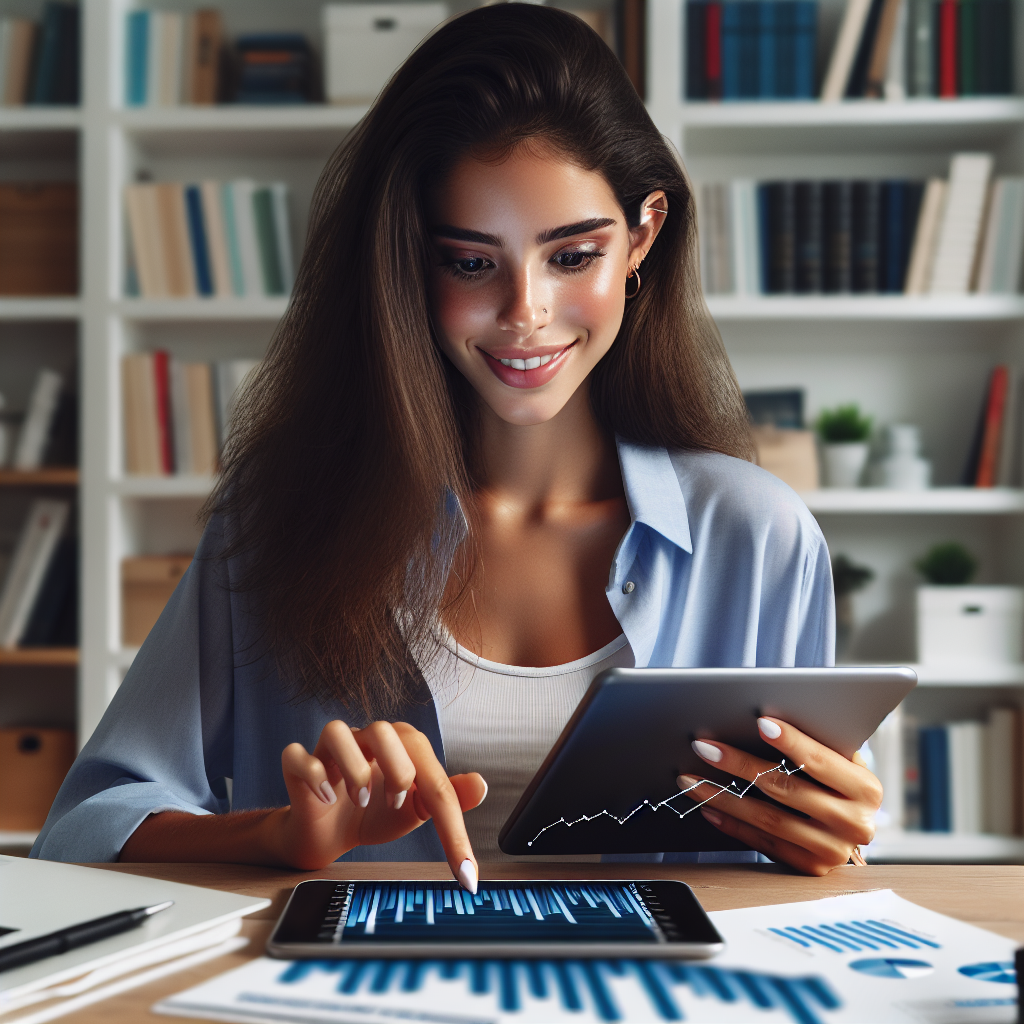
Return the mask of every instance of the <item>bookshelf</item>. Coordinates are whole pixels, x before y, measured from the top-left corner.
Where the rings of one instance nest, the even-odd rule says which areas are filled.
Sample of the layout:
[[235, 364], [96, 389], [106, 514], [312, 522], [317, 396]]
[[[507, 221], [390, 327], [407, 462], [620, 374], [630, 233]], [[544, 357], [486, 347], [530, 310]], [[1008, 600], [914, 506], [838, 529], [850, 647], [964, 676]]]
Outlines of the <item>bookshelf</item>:
[[[1019, 374], [1024, 368], [1024, 297], [1017, 295], [914, 296], [888, 295], [710, 295], [707, 305], [719, 326], [742, 388], [752, 390], [799, 386], [805, 389], [809, 417], [821, 408], [855, 400], [878, 422], [919, 423], [926, 454], [933, 461], [935, 489], [915, 493], [863, 489], [814, 491], [801, 495], [820, 524], [832, 551], [875, 569], [876, 580], [853, 597], [856, 623], [850, 654], [856, 662], [913, 664], [915, 559], [934, 542], [957, 539], [981, 557], [981, 583], [1024, 583], [1024, 491], [1002, 488], [983, 490], [956, 486], [992, 365], [1005, 361]], [[648, 107], [663, 133], [678, 147], [693, 181], [946, 176], [952, 152], [983, 151], [995, 154], [996, 174], [1024, 174], [1024, 96], [1018, 95], [953, 100], [733, 102], [685, 102], [685, 6], [678, 0], [648, 0]], [[967, 664], [917, 667], [920, 685], [906, 700], [905, 709], [923, 724], [982, 717], [989, 706], [1024, 705], [1024, 665]], [[866, 855], [873, 861], [959, 862], [1024, 861], [1024, 838], [915, 832], [882, 828]], [[824, 67], [842, 4], [822, 0], [818, 66]], [[1015, 46], [1016, 66], [1023, 66], [1024, 38], [1018, 4]]]

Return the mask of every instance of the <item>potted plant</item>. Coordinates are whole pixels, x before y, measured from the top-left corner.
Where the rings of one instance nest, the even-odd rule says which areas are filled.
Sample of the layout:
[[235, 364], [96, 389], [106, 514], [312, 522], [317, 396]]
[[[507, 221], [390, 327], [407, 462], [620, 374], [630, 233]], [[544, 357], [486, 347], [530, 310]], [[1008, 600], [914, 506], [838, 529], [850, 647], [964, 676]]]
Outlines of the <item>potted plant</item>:
[[977, 569], [977, 560], [962, 544], [947, 542], [932, 547], [914, 566], [929, 583], [917, 590], [917, 623], [918, 659], [921, 664], [1020, 663], [1024, 650], [1024, 588], [1013, 586], [968, 586]]
[[868, 459], [869, 451], [868, 439], [871, 433], [872, 419], [862, 415], [856, 402], [828, 410], [823, 410], [817, 419], [816, 428], [822, 443], [822, 455], [824, 486], [836, 488], [850, 488], [858, 485]]

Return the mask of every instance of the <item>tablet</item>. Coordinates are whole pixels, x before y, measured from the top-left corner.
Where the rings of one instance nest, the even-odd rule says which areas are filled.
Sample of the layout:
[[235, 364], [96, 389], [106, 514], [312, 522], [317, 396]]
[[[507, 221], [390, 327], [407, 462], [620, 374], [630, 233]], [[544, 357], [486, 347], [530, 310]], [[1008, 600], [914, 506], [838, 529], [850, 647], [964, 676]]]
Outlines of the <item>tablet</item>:
[[555, 880], [481, 880], [477, 894], [471, 894], [454, 881], [346, 881], [315, 879], [297, 884], [266, 946], [269, 955], [286, 959], [344, 959], [356, 957], [489, 958], [616, 957], [706, 958], [722, 950], [724, 942], [686, 884], [668, 879], [575, 881]]
[[[498, 835], [498, 846], [506, 855], [570, 855], [743, 850], [749, 848], [714, 828], [695, 810], [696, 804], [680, 792], [675, 780], [683, 772], [728, 785], [735, 780], [697, 756], [689, 744], [696, 738], [717, 739], [780, 765], [780, 754], [761, 739], [755, 720], [763, 714], [786, 722], [849, 758], [916, 684], [916, 673], [906, 668], [845, 667], [825, 669], [611, 669], [597, 676]], [[734, 790], [749, 799], [769, 799], [742, 780], [736, 780]], [[786, 771], [799, 768], [786, 762]]]

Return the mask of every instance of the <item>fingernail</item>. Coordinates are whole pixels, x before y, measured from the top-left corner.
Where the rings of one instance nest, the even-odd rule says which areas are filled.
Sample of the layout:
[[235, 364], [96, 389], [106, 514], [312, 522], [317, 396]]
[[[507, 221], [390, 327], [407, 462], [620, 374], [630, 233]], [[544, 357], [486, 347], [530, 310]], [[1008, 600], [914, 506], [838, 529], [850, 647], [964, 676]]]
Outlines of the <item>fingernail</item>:
[[706, 808], [701, 808], [701, 814], [711, 823], [716, 826], [721, 826], [723, 818], [716, 812]]
[[769, 739], [777, 739], [781, 734], [781, 729], [779, 725], [769, 719], [763, 718], [758, 718], [757, 722], [759, 729], [764, 736]]
[[700, 780], [694, 777], [686, 775], [679, 775], [676, 780], [677, 786], [684, 792], [691, 790], [700, 785]]
[[320, 783], [319, 789], [323, 800], [329, 805], [334, 805], [337, 801], [337, 797], [333, 787], [331, 787], [328, 781], [325, 780]]
[[358, 797], [358, 803], [361, 808], [366, 808], [369, 802], [370, 794], [368, 787], [364, 786], [359, 790]]
[[400, 809], [403, 805], [405, 801], [407, 793], [407, 790], [403, 790], [395, 795], [393, 805], [396, 810]]
[[461, 886], [474, 895], [477, 894], [478, 886], [478, 878], [477, 869], [473, 862], [467, 858], [461, 863], [458, 873], [458, 879]]
[[483, 779], [485, 790], [483, 795], [481, 798], [480, 803], [486, 800], [489, 790], [488, 784], [485, 779]]
[[694, 751], [700, 756], [706, 760], [717, 763], [722, 760], [722, 750], [704, 741], [694, 740], [691, 745]]

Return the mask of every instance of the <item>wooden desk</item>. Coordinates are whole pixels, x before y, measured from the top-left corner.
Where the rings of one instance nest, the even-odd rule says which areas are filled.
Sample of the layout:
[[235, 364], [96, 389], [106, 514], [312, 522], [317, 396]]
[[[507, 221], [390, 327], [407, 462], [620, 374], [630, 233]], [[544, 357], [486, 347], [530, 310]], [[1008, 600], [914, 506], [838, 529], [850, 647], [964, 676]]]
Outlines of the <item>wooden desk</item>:
[[[879, 866], [839, 868], [824, 878], [805, 878], [773, 865], [732, 866], [548, 864], [482, 864], [481, 878], [613, 879], [634, 877], [677, 878], [691, 885], [707, 911], [816, 899], [879, 888], [890, 888], [906, 899], [1024, 943], [1024, 866]], [[150, 1014], [148, 1008], [164, 996], [182, 990], [258, 956], [294, 885], [307, 878], [324, 877], [362, 879], [450, 879], [447, 865], [436, 863], [395, 863], [389, 864], [335, 865], [321, 872], [303, 873], [242, 866], [211, 864], [106, 864], [93, 866], [273, 899], [271, 908], [245, 919], [242, 934], [250, 939], [250, 945], [241, 951], [105, 1001], [61, 1019], [72, 1024], [107, 1024], [164, 1019]]]

